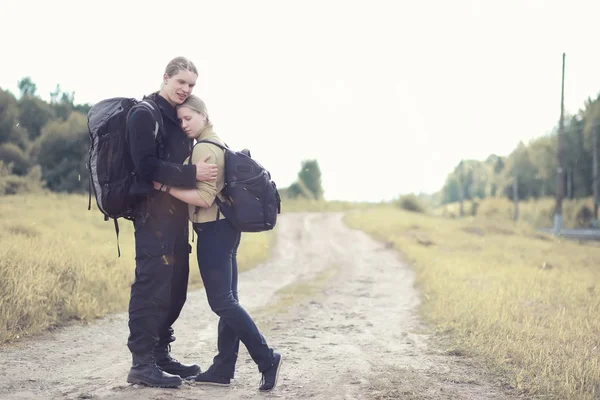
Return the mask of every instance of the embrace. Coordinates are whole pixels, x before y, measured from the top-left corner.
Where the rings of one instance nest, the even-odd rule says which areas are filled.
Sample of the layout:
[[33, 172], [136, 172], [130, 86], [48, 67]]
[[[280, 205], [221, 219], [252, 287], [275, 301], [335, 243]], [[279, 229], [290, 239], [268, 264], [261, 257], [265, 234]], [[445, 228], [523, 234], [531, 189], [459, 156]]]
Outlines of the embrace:
[[[128, 210], [135, 232], [135, 279], [131, 287], [129, 307], [129, 335], [127, 345], [133, 357], [127, 382], [154, 387], [179, 387], [184, 379], [200, 384], [229, 386], [234, 375], [240, 341], [245, 345], [262, 377], [259, 388], [262, 392], [272, 390], [276, 385], [283, 357], [269, 346], [253, 320], [239, 303], [237, 294], [238, 272], [236, 256], [243, 231], [260, 231], [251, 227], [242, 229], [231, 210], [240, 204], [261, 209], [255, 212], [267, 219], [277, 213], [280, 199], [269, 173], [261, 173], [262, 185], [269, 193], [272, 206], [258, 205], [256, 195], [246, 202], [243, 197], [234, 198], [229, 192], [227, 171], [232, 169], [230, 163], [238, 153], [232, 152], [215, 132], [204, 102], [192, 94], [198, 75], [195, 65], [185, 57], [176, 57], [167, 64], [160, 89], [122, 113], [124, 140], [121, 150], [109, 145], [107, 158], [115, 162], [115, 151], [125, 151], [135, 174], [135, 180], [127, 190], [128, 196], [135, 198]], [[209, 367], [204, 371], [196, 364], [183, 364], [171, 356], [171, 343], [175, 341], [173, 325], [179, 316], [186, 300], [189, 271], [189, 221], [197, 235], [197, 261], [210, 307], [219, 317], [217, 342], [218, 350]], [[102, 143], [95, 143], [93, 137], [90, 166], [94, 190], [101, 211], [108, 217], [110, 191], [99, 176], [98, 156]], [[109, 115], [107, 109], [110, 99], [89, 114]], [[266, 224], [264, 229], [273, 229], [273, 221]], [[97, 118], [99, 126], [109, 118]], [[113, 108], [124, 110], [120, 103]], [[112, 134], [110, 127], [103, 130]]]

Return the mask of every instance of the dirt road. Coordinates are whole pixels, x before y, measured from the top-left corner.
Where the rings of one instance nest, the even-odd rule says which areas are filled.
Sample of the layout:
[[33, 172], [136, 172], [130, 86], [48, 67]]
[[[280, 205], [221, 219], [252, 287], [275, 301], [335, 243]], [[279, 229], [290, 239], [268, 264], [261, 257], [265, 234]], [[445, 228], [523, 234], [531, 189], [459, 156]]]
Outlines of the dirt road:
[[[341, 214], [284, 214], [278, 223], [276, 244], [271, 260], [240, 276], [239, 301], [256, 320], [269, 344], [282, 353], [284, 360], [278, 387], [270, 394], [257, 391], [260, 376], [242, 344], [236, 378], [230, 388], [197, 386], [185, 383], [180, 389], [155, 389], [126, 384], [126, 377], [131, 359], [126, 346], [127, 314], [114, 315], [87, 326], [73, 326], [57, 330], [0, 350], [0, 399], [267, 399], [502, 399], [502, 392], [471, 361], [444, 353], [433, 339], [425, 334], [416, 314], [418, 295], [413, 286], [413, 273], [402, 261], [397, 253], [360, 232], [348, 229], [343, 223]], [[209, 310], [203, 290], [190, 293], [181, 317], [175, 326], [177, 340], [173, 345], [173, 355], [180, 360], [198, 362], [204, 370], [208, 366], [216, 350], [217, 317]]]

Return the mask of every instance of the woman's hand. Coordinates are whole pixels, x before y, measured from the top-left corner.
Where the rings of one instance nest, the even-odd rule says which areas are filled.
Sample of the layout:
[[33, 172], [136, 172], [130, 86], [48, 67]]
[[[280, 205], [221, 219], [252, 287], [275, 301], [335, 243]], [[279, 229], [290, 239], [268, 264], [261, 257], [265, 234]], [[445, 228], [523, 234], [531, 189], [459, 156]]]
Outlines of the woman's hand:
[[160, 191], [162, 185], [158, 182], [153, 181], [153, 187], [155, 190], [159, 190]]

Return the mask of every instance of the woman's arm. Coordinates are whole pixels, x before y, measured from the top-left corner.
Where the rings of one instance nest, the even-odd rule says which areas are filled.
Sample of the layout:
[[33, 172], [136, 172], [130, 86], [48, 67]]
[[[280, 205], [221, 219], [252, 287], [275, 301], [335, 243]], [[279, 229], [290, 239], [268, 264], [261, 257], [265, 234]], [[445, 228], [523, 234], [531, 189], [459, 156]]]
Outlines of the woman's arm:
[[174, 197], [188, 204], [205, 208], [209, 208], [210, 206], [206, 201], [201, 198], [197, 190], [198, 189], [186, 189], [175, 187], [171, 187], [161, 184], [157, 182], [153, 182], [154, 189], [169, 193]]
[[[152, 182], [155, 189], [168, 193], [174, 197], [188, 204], [205, 208], [209, 208], [214, 203], [217, 193], [217, 180], [203, 181], [196, 182], [196, 189], [190, 189], [179, 187], [173, 187], [162, 185], [158, 182]], [[209, 145], [201, 143], [195, 147], [191, 156], [192, 162], [196, 163], [201, 160], [215, 164], [217, 164], [217, 159], [216, 154]]]

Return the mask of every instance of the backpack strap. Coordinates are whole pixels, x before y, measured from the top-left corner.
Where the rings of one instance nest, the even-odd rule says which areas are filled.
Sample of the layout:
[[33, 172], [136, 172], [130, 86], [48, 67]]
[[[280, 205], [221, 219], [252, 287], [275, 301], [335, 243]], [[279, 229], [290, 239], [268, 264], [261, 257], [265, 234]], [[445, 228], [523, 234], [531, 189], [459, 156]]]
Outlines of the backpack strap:
[[164, 122], [159, 108], [157, 104], [151, 99], [146, 97], [138, 104], [141, 106], [149, 110], [155, 119], [155, 124], [154, 137], [157, 138], [159, 133], [164, 133]]
[[152, 100], [150, 98], [144, 97], [142, 101], [141, 101], [136, 104], [129, 110], [127, 118], [137, 107], [142, 107], [150, 112], [153, 117], [155, 121], [154, 137], [157, 138], [159, 137], [158, 133], [164, 133], [164, 124], [161, 112], [157, 104]]
[[[215, 221], [219, 221], [219, 218], [221, 213], [219, 205], [218, 205], [217, 206], [217, 212]], [[217, 200], [219, 196], [216, 196], [215, 199], [217, 202], [217, 204], [219, 204], [220, 200], [221, 199]]]
[[[188, 159], [188, 165], [191, 165], [192, 163], [192, 161], [193, 151], [195, 147], [198, 143], [196, 143], [192, 145], [189, 158]], [[198, 210], [198, 206], [195, 206], [194, 211], [194, 215]], [[193, 237], [192, 240], [193, 242]]]
[[88, 190], [89, 194], [88, 203], [88, 211], [91, 210], [91, 201], [92, 183], [92, 173], [90, 168], [89, 179]]
[[[202, 139], [204, 140], [197, 141], [192, 147], [192, 148], [189, 159], [189, 164], [193, 163], [192, 162], [192, 157], [195, 146], [201, 143], [207, 143], [212, 144], [222, 149], [227, 151], [228, 147], [225, 143], [225, 147], [219, 143], [211, 141], [212, 140]], [[219, 200], [219, 192], [215, 197], [218, 206], [217, 208], [216, 221], [218, 221], [221, 213], [221, 204], [224, 204], [220, 198]], [[196, 213], [199, 207], [197, 205], [195, 208]], [[226, 217], [224, 213], [223, 215]]]
[[214, 145], [224, 150], [226, 150], [229, 148], [225, 143], [225, 146], [220, 144], [216, 142], [211, 141], [211, 140], [204, 139], [199, 141], [195, 144], [204, 143], [209, 143]]
[[227, 219], [235, 226], [236, 216], [235, 218], [235, 213], [232, 206], [228, 204], [222, 200], [217, 196], [216, 195], [215, 200], [218, 206], [217, 221], [220, 213]]
[[121, 256], [119, 242], [119, 228], [117, 219], [115, 217], [114, 222], [114, 223], [116, 235], [117, 240], [118, 256], [119, 257]]
[[158, 145], [159, 153], [159, 158], [164, 158], [164, 142], [163, 138], [166, 136], [162, 114], [158, 105], [151, 99], [145, 96], [138, 104], [131, 108], [130, 113], [137, 107], [142, 107], [149, 111], [153, 117], [155, 121], [154, 137]]
[[[130, 114], [136, 107], [141, 107], [149, 111], [153, 118], [155, 122], [154, 135], [155, 143], [157, 144], [158, 152], [157, 156], [161, 159], [165, 160], [165, 153], [164, 138], [166, 135], [163, 118], [159, 107], [151, 98], [144, 96], [141, 101], [132, 107], [129, 112]], [[148, 211], [149, 213], [152, 206], [150, 201]], [[133, 172], [137, 175], [137, 170]], [[117, 241], [118, 239], [118, 232], [117, 234]]]

